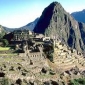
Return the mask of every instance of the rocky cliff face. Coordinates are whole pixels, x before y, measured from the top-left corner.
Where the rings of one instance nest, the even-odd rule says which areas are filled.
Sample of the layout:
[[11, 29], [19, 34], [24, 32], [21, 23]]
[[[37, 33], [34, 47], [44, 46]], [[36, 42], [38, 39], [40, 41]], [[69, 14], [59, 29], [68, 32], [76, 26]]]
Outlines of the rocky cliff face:
[[[45, 8], [37, 24], [34, 29], [34, 32], [38, 33], [42, 33], [48, 36], [52, 37], [57, 36], [67, 45], [78, 50], [79, 51], [85, 50], [84, 45], [84, 41], [82, 31], [85, 29], [82, 23], [80, 24], [68, 13], [67, 13], [61, 5], [61, 4], [57, 2], [54, 2], [49, 5], [49, 6]], [[82, 30], [81, 28], [82, 25]]]

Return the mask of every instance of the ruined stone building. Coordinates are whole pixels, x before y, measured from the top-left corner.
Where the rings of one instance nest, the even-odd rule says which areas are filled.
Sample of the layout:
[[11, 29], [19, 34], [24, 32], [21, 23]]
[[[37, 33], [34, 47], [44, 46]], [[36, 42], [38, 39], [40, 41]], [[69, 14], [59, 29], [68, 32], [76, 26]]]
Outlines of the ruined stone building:
[[28, 40], [29, 36], [29, 31], [25, 30], [21, 31], [23, 30], [19, 30], [12, 32], [14, 33], [14, 37], [13, 40], [15, 41], [19, 41]]

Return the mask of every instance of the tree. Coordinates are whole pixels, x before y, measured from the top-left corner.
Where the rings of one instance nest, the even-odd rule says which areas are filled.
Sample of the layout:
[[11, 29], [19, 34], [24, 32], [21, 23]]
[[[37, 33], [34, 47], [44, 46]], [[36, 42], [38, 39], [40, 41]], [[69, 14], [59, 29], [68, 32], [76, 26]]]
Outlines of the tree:
[[2, 39], [6, 32], [5, 31], [1, 25], [0, 26], [0, 39]]
[[48, 56], [49, 59], [52, 63], [53, 61], [53, 53], [50, 53]]
[[8, 44], [8, 40], [4, 39], [2, 39], [3, 46], [6, 46], [4, 47], [8, 46], [9, 42]]

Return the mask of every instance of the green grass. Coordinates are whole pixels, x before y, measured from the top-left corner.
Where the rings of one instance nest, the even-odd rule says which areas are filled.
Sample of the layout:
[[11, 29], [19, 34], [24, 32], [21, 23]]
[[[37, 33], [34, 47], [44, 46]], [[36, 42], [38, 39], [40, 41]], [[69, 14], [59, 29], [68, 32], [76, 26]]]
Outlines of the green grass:
[[10, 49], [10, 47], [0, 47], [0, 51], [5, 51]]
[[13, 54], [0, 54], [1, 57], [2, 55], [5, 56], [17, 56], [19, 54], [15, 53]]
[[40, 78], [49, 78], [53, 76], [49, 74], [48, 75], [44, 74], [43, 74], [39, 75]]

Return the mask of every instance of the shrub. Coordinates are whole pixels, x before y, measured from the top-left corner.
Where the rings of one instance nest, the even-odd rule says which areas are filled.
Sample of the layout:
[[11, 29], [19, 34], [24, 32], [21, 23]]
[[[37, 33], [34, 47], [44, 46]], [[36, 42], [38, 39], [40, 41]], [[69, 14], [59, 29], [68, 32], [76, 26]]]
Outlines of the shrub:
[[9, 82], [7, 78], [2, 78], [2, 80], [0, 80], [0, 85], [9, 85]]
[[80, 79], [75, 79], [70, 81], [69, 85], [85, 85], [85, 78], [78, 78]]

